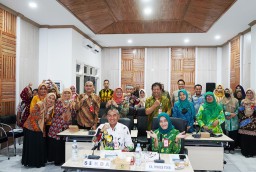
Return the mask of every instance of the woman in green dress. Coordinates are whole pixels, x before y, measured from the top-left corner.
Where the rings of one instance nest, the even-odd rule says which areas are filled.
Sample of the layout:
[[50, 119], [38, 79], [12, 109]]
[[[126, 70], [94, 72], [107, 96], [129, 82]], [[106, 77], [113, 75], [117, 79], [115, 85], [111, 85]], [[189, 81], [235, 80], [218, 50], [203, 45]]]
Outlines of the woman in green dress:
[[[181, 138], [185, 138], [185, 131], [181, 133], [177, 130], [174, 127], [171, 122], [169, 115], [166, 113], [162, 113], [158, 115], [159, 124], [159, 128], [157, 130], [153, 131], [147, 131], [147, 132], [152, 138], [152, 151], [163, 153], [172, 154], [177, 154], [180, 152], [181, 146]], [[160, 138], [162, 139], [160, 143]]]
[[197, 121], [200, 127], [207, 131], [211, 130], [214, 133], [221, 133], [223, 132], [221, 126], [221, 125], [225, 120], [225, 118], [222, 107], [217, 103], [213, 93], [212, 92], [208, 92], [204, 94], [205, 99], [205, 103], [204, 104], [200, 106], [198, 113], [196, 116]]

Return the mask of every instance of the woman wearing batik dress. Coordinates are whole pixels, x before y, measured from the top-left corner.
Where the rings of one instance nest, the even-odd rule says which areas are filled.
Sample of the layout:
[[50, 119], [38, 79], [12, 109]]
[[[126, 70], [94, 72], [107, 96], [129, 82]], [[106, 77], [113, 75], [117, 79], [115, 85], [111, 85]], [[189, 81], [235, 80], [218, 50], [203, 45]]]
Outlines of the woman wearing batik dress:
[[239, 131], [238, 131], [240, 135], [240, 139], [241, 153], [246, 157], [254, 157], [252, 156], [256, 155], [256, 107], [255, 92], [251, 89], [247, 89], [245, 99], [241, 102], [241, 106], [239, 108], [239, 115], [241, 118]]
[[55, 103], [56, 95], [52, 93], [48, 93], [44, 100], [39, 102], [35, 105], [29, 116], [24, 124], [24, 128], [23, 129], [24, 133], [23, 148], [22, 157], [22, 161], [21, 161], [24, 166], [36, 167], [39, 168], [45, 166], [46, 161], [47, 163], [46, 138], [45, 140], [46, 134], [45, 123], [48, 119], [49, 115], [53, 113]]
[[[163, 153], [172, 154], [177, 154], [180, 152], [181, 146], [181, 138], [185, 138], [185, 131], [181, 133], [177, 130], [174, 127], [171, 122], [169, 115], [166, 113], [162, 113], [158, 115], [159, 127], [157, 130], [153, 131], [147, 131], [147, 132], [150, 136], [152, 139], [152, 151]], [[161, 138], [162, 138], [161, 142], [163, 143], [162, 146], [159, 146], [160, 137]]]
[[71, 101], [72, 95], [71, 91], [69, 88], [65, 88], [67, 89], [64, 89], [62, 95], [60, 96], [62, 97], [57, 100], [52, 121], [51, 127], [50, 127], [48, 135], [49, 139], [49, 151], [48, 149], [49, 155], [49, 161], [54, 161], [55, 166], [56, 165], [62, 165], [65, 161], [65, 140], [59, 136], [57, 136], [57, 134], [67, 129], [72, 122], [72, 114], [74, 114], [71, 108], [71, 104], [72, 100]]

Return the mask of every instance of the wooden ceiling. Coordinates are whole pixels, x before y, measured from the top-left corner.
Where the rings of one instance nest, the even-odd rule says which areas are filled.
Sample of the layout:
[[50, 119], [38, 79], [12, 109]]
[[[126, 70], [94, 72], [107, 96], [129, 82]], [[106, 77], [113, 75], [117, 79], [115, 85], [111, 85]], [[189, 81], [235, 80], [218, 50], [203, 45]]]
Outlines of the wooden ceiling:
[[[148, 4], [146, 4], [145, 0], [57, 0], [62, 4], [82, 22], [96, 34], [124, 34], [159, 33], [203, 33], [208, 31], [211, 27], [232, 5], [237, 0], [147, 0]], [[152, 6], [152, 13], [150, 16], [146, 16], [142, 13], [145, 6]]]

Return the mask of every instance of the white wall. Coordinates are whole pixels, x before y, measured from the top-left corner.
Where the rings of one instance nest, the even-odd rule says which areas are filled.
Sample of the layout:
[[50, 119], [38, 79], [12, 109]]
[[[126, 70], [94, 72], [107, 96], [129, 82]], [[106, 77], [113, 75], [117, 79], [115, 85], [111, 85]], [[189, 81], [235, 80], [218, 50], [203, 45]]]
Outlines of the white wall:
[[244, 88], [245, 89], [249, 88], [251, 83], [250, 82], [251, 73], [250, 75], [251, 66], [251, 32], [249, 32], [244, 35], [243, 34], [243, 39], [241, 48], [243, 49], [242, 53], [241, 64], [241, 74], [242, 72], [241, 79], [241, 84]]
[[205, 92], [207, 82], [217, 82], [217, 48], [197, 48], [196, 59], [196, 65], [197, 81], [198, 82], [194, 84], [201, 84], [203, 87], [203, 92]]
[[97, 53], [95, 53], [91, 50], [93, 49], [86, 48], [83, 46], [83, 42], [85, 38], [75, 30], [72, 30], [72, 64], [71, 83], [67, 86], [74, 85], [76, 82], [76, 64], [82, 64], [90, 66], [95, 68], [99, 70], [98, 71], [97, 77], [98, 75], [97, 84], [97, 90], [99, 90], [101, 85], [101, 52]]
[[226, 44], [222, 47], [222, 51], [221, 64], [222, 64], [221, 67], [222, 68], [221, 75], [221, 82], [218, 83], [221, 84], [222, 84], [224, 88], [230, 88], [230, 44], [228, 44], [230, 43]]
[[103, 48], [102, 53], [102, 58], [101, 69], [102, 73], [101, 75], [102, 81], [100, 85], [101, 85], [101, 89], [103, 86], [103, 82], [106, 78], [107, 79], [110, 81], [110, 88], [114, 90], [115, 88], [120, 87], [119, 80], [121, 77], [121, 71], [120, 67], [121, 59], [119, 56], [120, 52], [120, 49], [116, 48]]
[[76, 64], [78, 63], [88, 65], [99, 69], [98, 74], [99, 72], [99, 79], [101, 74], [100, 70], [101, 64], [101, 53], [94, 53], [89, 49], [83, 48], [82, 43], [84, 38], [82, 35], [70, 28], [64, 29], [53, 29], [41, 28], [39, 34], [40, 32], [39, 51], [39, 83], [44, 79], [50, 78], [52, 80], [57, 80], [62, 82], [63, 88], [69, 87], [74, 84], [76, 84]]
[[68, 87], [71, 85], [72, 81], [72, 29], [48, 29], [42, 28], [44, 29], [40, 29], [40, 33], [39, 66], [39, 84], [42, 80], [47, 79], [56, 80], [61, 81], [64, 87]]
[[151, 85], [155, 82], [160, 82], [164, 84], [165, 88], [165, 90], [169, 91], [168, 86], [168, 82], [170, 79], [169, 66], [170, 68], [169, 61], [169, 57], [170, 59], [169, 52], [169, 48], [147, 48], [147, 52], [145, 68], [146, 76], [146, 83], [145, 87], [147, 95], [150, 96], [152, 92], [151, 89]]
[[19, 17], [17, 17], [17, 45], [16, 50], [17, 48], [16, 61], [16, 103], [18, 104], [20, 100], [20, 93], [24, 87], [25, 87], [30, 83], [34, 84], [32, 85], [33, 89], [38, 87], [38, 64], [39, 64], [38, 60], [39, 54], [39, 28], [23, 20]]

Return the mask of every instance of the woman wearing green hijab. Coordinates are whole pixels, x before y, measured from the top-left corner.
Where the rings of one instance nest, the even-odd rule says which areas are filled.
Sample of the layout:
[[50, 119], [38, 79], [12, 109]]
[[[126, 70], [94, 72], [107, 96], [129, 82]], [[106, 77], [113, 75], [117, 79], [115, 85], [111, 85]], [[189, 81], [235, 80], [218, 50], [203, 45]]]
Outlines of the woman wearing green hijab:
[[196, 116], [197, 121], [200, 127], [204, 128], [206, 130], [212, 130], [213, 133], [222, 133], [222, 131], [221, 124], [225, 121], [225, 117], [223, 111], [223, 110], [219, 104], [217, 103], [213, 93], [212, 92], [208, 92], [204, 94], [205, 99], [205, 103], [204, 104], [200, 106], [198, 113]]
[[[147, 132], [152, 138], [152, 151], [154, 151], [162, 153], [173, 154], [177, 154], [179, 153], [181, 148], [181, 144], [180, 140], [181, 138], [185, 138], [185, 131], [181, 133], [179, 133], [179, 131], [174, 128], [171, 122], [169, 115], [166, 113], [162, 113], [158, 115], [159, 127], [158, 129], [153, 132], [152, 130]], [[161, 145], [159, 144], [160, 138], [162, 139], [161, 141]], [[160, 148], [160, 152], [159, 150]]]

